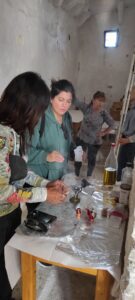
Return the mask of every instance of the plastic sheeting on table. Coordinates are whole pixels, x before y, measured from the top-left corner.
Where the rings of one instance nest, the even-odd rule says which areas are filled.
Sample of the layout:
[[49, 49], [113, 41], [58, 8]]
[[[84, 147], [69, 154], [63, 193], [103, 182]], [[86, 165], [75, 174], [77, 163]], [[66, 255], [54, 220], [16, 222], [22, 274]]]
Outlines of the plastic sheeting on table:
[[[57, 220], [52, 224], [46, 234], [42, 233], [35, 232], [27, 228], [23, 225], [20, 226], [18, 232], [26, 234], [26, 235], [43, 236], [50, 238], [59, 238], [57, 243], [56, 248], [64, 252], [80, 259], [94, 268], [106, 268], [110, 266], [118, 265], [119, 263], [121, 249], [123, 237], [124, 228], [124, 224], [117, 226], [118, 217], [114, 217], [112, 220], [108, 218], [102, 218], [101, 212], [104, 207], [103, 196], [104, 198], [104, 192], [101, 184], [95, 181], [96, 182], [92, 185], [83, 189], [84, 193], [79, 193], [80, 201], [79, 207], [82, 209], [82, 215], [80, 221], [76, 220], [76, 215], [75, 206], [71, 203], [69, 199], [73, 194], [73, 188], [65, 201], [66, 202], [58, 205], [52, 205], [47, 202], [43, 203], [39, 205], [38, 209], [47, 213], [57, 216]], [[95, 221], [91, 224], [88, 218], [86, 211], [87, 207], [88, 209], [94, 208], [97, 214]]]
[[72, 236], [71, 235], [61, 239], [57, 244], [56, 248], [74, 256], [80, 257], [83, 261], [89, 263], [90, 266], [94, 268], [103, 268], [109, 266], [117, 265], [119, 262], [122, 243], [123, 237], [123, 227], [117, 228], [110, 227], [108, 219], [104, 220], [97, 220], [86, 229], [83, 224], [78, 224]]

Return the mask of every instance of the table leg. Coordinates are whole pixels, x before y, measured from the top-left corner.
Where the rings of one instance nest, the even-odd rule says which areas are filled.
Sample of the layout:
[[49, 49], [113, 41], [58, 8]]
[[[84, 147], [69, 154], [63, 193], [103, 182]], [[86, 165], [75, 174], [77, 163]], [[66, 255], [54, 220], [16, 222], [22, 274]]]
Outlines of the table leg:
[[96, 282], [95, 299], [96, 300], [108, 300], [110, 299], [110, 295], [111, 289], [113, 282], [113, 278], [109, 272], [105, 270], [99, 270], [97, 271]]
[[22, 252], [21, 254], [21, 258], [22, 276], [22, 300], [36, 300], [36, 259], [32, 256], [26, 253]]

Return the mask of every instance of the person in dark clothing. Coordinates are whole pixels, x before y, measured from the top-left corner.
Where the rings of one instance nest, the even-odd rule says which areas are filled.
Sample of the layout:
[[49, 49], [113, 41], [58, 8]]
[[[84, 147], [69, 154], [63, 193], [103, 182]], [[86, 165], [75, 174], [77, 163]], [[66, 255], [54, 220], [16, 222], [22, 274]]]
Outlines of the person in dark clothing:
[[130, 102], [129, 109], [127, 113], [126, 119], [123, 126], [121, 136], [118, 142], [120, 145], [120, 147], [118, 157], [118, 166], [117, 177], [117, 181], [121, 181], [122, 169], [126, 167], [127, 162], [129, 162], [133, 165], [135, 154], [135, 85], [132, 89], [130, 97]]

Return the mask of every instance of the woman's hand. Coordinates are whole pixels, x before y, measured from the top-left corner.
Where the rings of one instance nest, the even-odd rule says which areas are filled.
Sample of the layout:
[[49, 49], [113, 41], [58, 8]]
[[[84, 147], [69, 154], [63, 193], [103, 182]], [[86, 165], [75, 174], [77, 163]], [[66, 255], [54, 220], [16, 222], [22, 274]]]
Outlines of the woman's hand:
[[124, 138], [121, 137], [118, 141], [119, 144], [123, 145], [129, 143], [130, 143], [130, 141], [128, 137]]
[[99, 137], [103, 137], [107, 134], [106, 131], [107, 130], [101, 130], [101, 131], [97, 133], [98, 138]]
[[54, 151], [50, 153], [47, 155], [47, 161], [50, 162], [61, 162], [61, 164], [64, 160], [64, 157], [62, 156], [60, 152], [56, 151]]
[[55, 188], [50, 187], [48, 188], [47, 189], [47, 201], [50, 203], [55, 205], [56, 204], [62, 203], [65, 199], [66, 198], [66, 194], [64, 192], [60, 191], [59, 191]]
[[103, 137], [108, 134], [109, 134], [112, 129], [111, 127], [107, 127], [106, 129], [101, 129], [101, 131], [97, 132], [97, 136], [99, 137]]
[[69, 191], [69, 187], [65, 185], [63, 181], [61, 180], [55, 180], [57, 181], [52, 181], [47, 184], [46, 186], [47, 188], [51, 187], [56, 189], [58, 191], [66, 195], [67, 195]]

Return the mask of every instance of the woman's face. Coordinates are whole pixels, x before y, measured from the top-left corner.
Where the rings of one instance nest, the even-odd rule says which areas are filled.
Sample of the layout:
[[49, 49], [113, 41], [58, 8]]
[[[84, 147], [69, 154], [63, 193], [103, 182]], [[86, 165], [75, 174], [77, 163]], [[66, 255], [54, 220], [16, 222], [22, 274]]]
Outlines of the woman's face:
[[96, 98], [94, 99], [93, 100], [93, 109], [96, 111], [101, 111], [103, 108], [105, 104], [105, 99], [103, 98]]
[[72, 103], [72, 94], [69, 92], [61, 91], [63, 92], [61, 92], [56, 96], [52, 99], [51, 100], [52, 108], [55, 114], [61, 116], [63, 116], [69, 109]]

